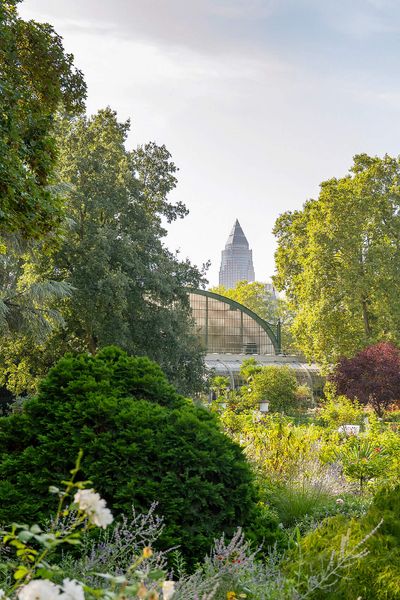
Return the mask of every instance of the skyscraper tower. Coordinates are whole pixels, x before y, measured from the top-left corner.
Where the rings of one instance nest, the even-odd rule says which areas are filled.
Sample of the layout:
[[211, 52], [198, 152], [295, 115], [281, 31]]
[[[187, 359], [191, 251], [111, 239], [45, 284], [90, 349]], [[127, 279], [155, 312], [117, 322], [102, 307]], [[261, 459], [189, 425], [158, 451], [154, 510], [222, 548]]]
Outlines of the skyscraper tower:
[[249, 249], [249, 244], [240, 225], [238, 220], [236, 219], [222, 254], [219, 276], [219, 284], [224, 286], [229, 289], [234, 288], [238, 281], [246, 280], [250, 282], [255, 280], [255, 275], [252, 258], [252, 250]]

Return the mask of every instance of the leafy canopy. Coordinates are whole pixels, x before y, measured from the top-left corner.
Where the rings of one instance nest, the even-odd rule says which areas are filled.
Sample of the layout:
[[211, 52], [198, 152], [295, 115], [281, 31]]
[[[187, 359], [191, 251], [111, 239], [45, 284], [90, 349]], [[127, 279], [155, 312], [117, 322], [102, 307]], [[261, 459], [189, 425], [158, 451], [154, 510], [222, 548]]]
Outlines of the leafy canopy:
[[[162, 241], [166, 233], [161, 221], [182, 217], [183, 206], [171, 204], [167, 196], [177, 182], [174, 176], [176, 168], [165, 148], [150, 144], [132, 152], [126, 151], [125, 144], [130, 122], [119, 122], [115, 112], [108, 108], [93, 116], [61, 120], [58, 124], [57, 142], [60, 149], [57, 176], [66, 198], [65, 212], [67, 219], [62, 236], [50, 257], [37, 251], [30, 263], [30, 274], [39, 280], [54, 280], [69, 286], [69, 298], [59, 299], [56, 304], [65, 326], [56, 328], [51, 338], [35, 348], [31, 336], [22, 336], [7, 345], [3, 353], [5, 368], [11, 378], [14, 364], [23, 364], [20, 381], [16, 378], [13, 388], [21, 389], [22, 382], [29, 387], [66, 351], [89, 351], [94, 353], [107, 344], [119, 344], [131, 353], [147, 355], [161, 363], [169, 377], [180, 386], [181, 391], [194, 391], [202, 386], [203, 363], [199, 344], [192, 331], [191, 315], [185, 287], [198, 287], [202, 275], [195, 267], [168, 251]], [[17, 264], [16, 274], [23, 278], [21, 268]]]
[[379, 416], [393, 403], [400, 400], [400, 351], [394, 344], [387, 342], [379, 342], [359, 352], [352, 358], [341, 358], [330, 377], [338, 393], [343, 395], [353, 400], [357, 400], [364, 405], [370, 404]]
[[334, 178], [322, 183], [319, 199], [306, 202], [302, 210], [283, 213], [276, 222], [274, 231], [278, 242], [276, 256], [277, 274], [274, 279], [277, 288], [284, 291], [295, 316], [292, 327], [296, 344], [308, 358], [327, 364], [334, 362], [341, 356], [351, 356], [360, 349], [383, 339], [399, 340], [400, 302], [394, 282], [400, 279], [400, 159], [386, 156], [382, 158], [356, 155], [348, 176], [338, 179]]
[[0, 106], [1, 117], [0, 124], [0, 236], [15, 232], [29, 238], [37, 238], [49, 231], [61, 218], [61, 200], [47, 188], [51, 182], [57, 153], [54, 137], [54, 114], [59, 108], [71, 114], [82, 111], [86, 88], [81, 72], [73, 67], [73, 56], [64, 52], [61, 38], [50, 25], [24, 21], [17, 16], [16, 1], [2, 0], [0, 7], [0, 61], [1, 83]]

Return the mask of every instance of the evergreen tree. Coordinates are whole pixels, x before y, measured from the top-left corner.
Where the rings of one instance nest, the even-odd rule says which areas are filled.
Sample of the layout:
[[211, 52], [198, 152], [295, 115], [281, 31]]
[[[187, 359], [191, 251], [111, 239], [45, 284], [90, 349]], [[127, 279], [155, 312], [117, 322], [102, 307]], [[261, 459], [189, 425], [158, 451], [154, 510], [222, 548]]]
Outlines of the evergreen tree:
[[136, 509], [146, 511], [155, 499], [166, 524], [159, 542], [164, 549], [178, 545], [191, 564], [208, 552], [214, 538], [222, 534], [231, 535], [240, 524], [249, 528], [249, 534], [269, 545], [280, 537], [276, 516], [256, 505], [258, 499], [251, 471], [239, 447], [223, 434], [214, 415], [177, 394], [159, 367], [145, 357], [129, 357], [117, 347], [103, 348], [95, 357], [86, 354], [63, 357], [41, 383], [39, 394], [25, 403], [22, 411], [0, 419], [0, 522], [42, 520], [47, 518], [49, 505], [48, 486], [59, 484], [81, 448], [84, 454], [79, 478], [91, 481], [115, 514], [130, 514], [133, 504]]

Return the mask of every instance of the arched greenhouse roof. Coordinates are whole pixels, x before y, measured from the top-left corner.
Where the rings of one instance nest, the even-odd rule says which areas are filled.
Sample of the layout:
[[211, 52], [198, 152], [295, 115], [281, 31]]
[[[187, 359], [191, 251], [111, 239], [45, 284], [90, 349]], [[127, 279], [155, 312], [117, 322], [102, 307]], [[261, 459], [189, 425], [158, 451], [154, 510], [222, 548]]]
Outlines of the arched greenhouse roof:
[[227, 297], [206, 290], [192, 289], [189, 293], [189, 300], [196, 326], [196, 330], [207, 352], [258, 354], [281, 354], [281, 342], [280, 323], [273, 324], [269, 323], [245, 306]]

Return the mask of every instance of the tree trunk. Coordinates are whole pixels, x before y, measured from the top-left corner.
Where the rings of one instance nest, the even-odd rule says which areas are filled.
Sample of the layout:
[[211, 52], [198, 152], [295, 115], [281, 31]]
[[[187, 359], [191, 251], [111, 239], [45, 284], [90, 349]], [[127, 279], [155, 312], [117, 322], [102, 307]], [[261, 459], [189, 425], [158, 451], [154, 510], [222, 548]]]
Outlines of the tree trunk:
[[88, 335], [87, 337], [87, 341], [89, 352], [93, 355], [95, 355], [97, 351], [97, 345], [93, 336], [92, 335]]
[[365, 335], [367, 339], [370, 337], [371, 333], [371, 329], [370, 325], [368, 309], [367, 300], [363, 298], [362, 303], [362, 312], [363, 316], [364, 328]]

